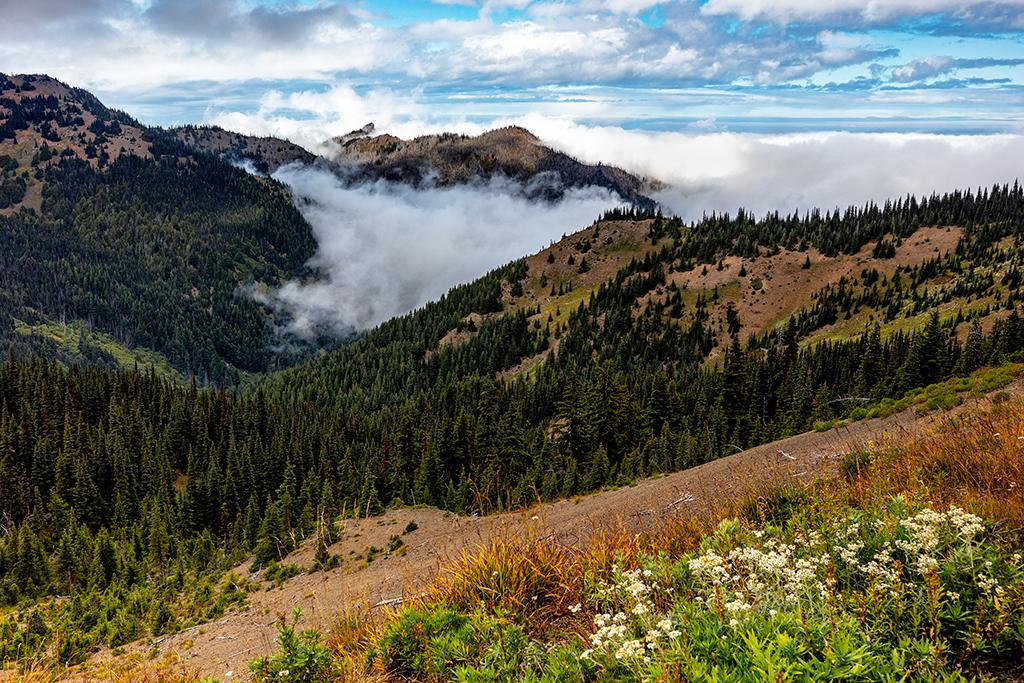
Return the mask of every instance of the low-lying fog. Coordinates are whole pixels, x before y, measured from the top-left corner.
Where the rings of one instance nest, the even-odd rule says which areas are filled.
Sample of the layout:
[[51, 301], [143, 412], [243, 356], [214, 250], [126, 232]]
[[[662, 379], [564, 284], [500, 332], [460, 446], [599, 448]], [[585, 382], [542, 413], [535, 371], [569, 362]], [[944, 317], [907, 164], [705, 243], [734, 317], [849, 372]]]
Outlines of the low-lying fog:
[[[539, 249], [564, 235], [589, 225], [603, 210], [620, 204], [619, 198], [600, 188], [571, 190], [557, 203], [526, 200], [509, 181], [496, 180], [470, 186], [417, 188], [382, 181], [349, 188], [327, 171], [286, 166], [274, 176], [292, 189], [321, 246], [312, 262], [325, 276], [314, 283], [290, 282], [269, 297], [292, 315], [291, 332], [303, 337], [324, 324], [345, 333], [366, 329], [438, 297], [454, 285], [472, 280], [492, 268]], [[610, 127], [588, 127], [558, 120], [540, 119], [522, 122], [549, 144], [584, 161], [609, 163], [664, 181], [669, 187], [653, 195], [667, 210], [691, 221], [710, 211], [734, 211], [741, 206], [756, 212], [833, 207], [879, 201], [911, 193], [922, 194], [1015, 181], [1024, 158], [1024, 135], [963, 136], [907, 134], [820, 133], [766, 136], [725, 133], [654, 133]]]

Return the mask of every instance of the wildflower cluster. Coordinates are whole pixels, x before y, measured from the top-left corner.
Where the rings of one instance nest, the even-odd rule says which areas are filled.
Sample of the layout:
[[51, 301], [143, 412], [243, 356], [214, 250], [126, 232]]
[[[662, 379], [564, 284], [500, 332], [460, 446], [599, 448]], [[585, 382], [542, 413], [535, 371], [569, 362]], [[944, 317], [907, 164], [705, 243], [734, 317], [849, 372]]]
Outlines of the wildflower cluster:
[[827, 553], [821, 552], [822, 540], [819, 534], [798, 535], [790, 542], [765, 537], [764, 531], [755, 531], [753, 544], [735, 547], [723, 554], [713, 548], [688, 561], [689, 571], [696, 581], [694, 601], [708, 606], [721, 615], [733, 626], [739, 625], [741, 619], [758, 605], [775, 605], [782, 602], [794, 603], [808, 590], [825, 590], [826, 584], [819, 580], [821, 569], [830, 559]]
[[598, 584], [595, 594], [599, 603], [608, 606], [618, 606], [618, 611], [599, 612], [594, 618], [594, 631], [589, 638], [590, 647], [581, 654], [582, 659], [625, 665], [648, 664], [652, 661], [652, 656], [661, 651], [665, 644], [679, 638], [681, 633], [674, 625], [673, 620], [665, 615], [657, 616], [657, 599], [659, 595], [668, 595], [672, 590], [663, 588], [653, 581], [653, 572], [649, 570], [621, 570], [617, 564], [612, 569], [611, 582], [603, 581]]
[[[665, 667], [699, 663], [698, 651], [712, 643], [740, 659], [750, 656], [751, 642], [791, 642], [794, 637], [835, 639], [839, 631], [864, 644], [852, 671], [876, 654], [881, 663], [890, 652], [885, 644], [894, 634], [921, 638], [921, 652], [930, 652], [937, 639], [976, 647], [1003, 648], [1016, 638], [1010, 624], [1024, 613], [1024, 604], [1008, 607], [1012, 595], [1024, 595], [1024, 560], [1019, 554], [1000, 560], [999, 550], [986, 541], [982, 519], [954, 506], [945, 511], [911, 508], [898, 497], [873, 516], [852, 509], [842, 521], [815, 529], [802, 527], [751, 529], [735, 520], [725, 520], [716, 533], [705, 538], [702, 550], [675, 563], [649, 564], [650, 570], [614, 567], [609, 581], [598, 583], [592, 595], [597, 612], [582, 661], [608, 671], [627, 671], [640, 675], [679, 670]], [[949, 625], [973, 623], [974, 615], [989, 622], [971, 634]], [[654, 580], [655, 575], [665, 577], [665, 587]]]
[[[941, 568], [947, 567], [947, 576], [963, 574], [973, 577], [974, 585], [984, 594], [1003, 595], [1003, 589], [992, 575], [990, 560], [976, 560], [979, 541], [985, 530], [982, 519], [957, 507], [951, 507], [944, 513], [926, 507], [912, 515], [898, 517], [891, 532], [892, 540], [886, 539], [867, 551], [864, 537], [884, 531], [885, 521], [877, 520], [865, 527], [857, 523], [850, 524], [843, 534], [846, 539], [836, 544], [836, 559], [844, 567], [864, 575], [875, 592], [898, 592], [909, 586], [914, 586], [916, 577], [938, 576]], [[960, 593], [946, 586], [943, 593], [950, 602], [960, 600]]]

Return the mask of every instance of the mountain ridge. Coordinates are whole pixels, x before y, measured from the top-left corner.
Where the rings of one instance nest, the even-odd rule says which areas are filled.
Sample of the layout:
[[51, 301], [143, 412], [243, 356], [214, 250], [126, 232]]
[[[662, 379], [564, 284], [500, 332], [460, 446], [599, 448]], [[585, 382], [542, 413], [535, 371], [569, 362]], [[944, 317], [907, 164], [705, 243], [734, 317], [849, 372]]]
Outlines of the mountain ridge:
[[[100, 292], [84, 293], [71, 308], [48, 301], [41, 282], [25, 285], [26, 270], [11, 262], [7, 269], [20, 284], [12, 289], [0, 313], [7, 318], [0, 330], [9, 347], [70, 360], [122, 364], [149, 358], [148, 351], [157, 351], [156, 364], [182, 376], [193, 374], [231, 383], [291, 360], [294, 348], [300, 354], [338, 342], [323, 336], [312, 341], [277, 339], [272, 329], [286, 326], [277, 312], [237, 296], [237, 291], [269, 288], [298, 277], [317, 277], [302, 264], [313, 255], [311, 229], [292, 207], [284, 187], [267, 177], [286, 164], [314, 165], [354, 184], [384, 178], [421, 187], [437, 179], [440, 184], [469, 183], [500, 176], [531, 199], [556, 200], [569, 188], [596, 186], [652, 207], [654, 203], [637, 193], [642, 181], [614, 167], [584, 165], [541, 145], [537, 138], [524, 129], [508, 128], [475, 137], [444, 135], [394, 144], [397, 149], [417, 150], [415, 155], [403, 151], [401, 167], [409, 174], [393, 176], [395, 153], [374, 162], [367, 155], [393, 139], [387, 136], [372, 136], [369, 125], [349, 140], [364, 160], [330, 161], [284, 139], [243, 135], [215, 127], [193, 126], [165, 129], [143, 125], [127, 114], [106, 107], [90, 93], [43, 75], [4, 75], [0, 84], [0, 217], [27, 224], [30, 231], [86, 212], [94, 223], [69, 252], [98, 239], [93, 255], [78, 254], [84, 268], [123, 263], [126, 253], [106, 217], [125, 211], [150, 213], [150, 235], [159, 235], [167, 215], [189, 210], [161, 193], [125, 193], [139, 179], [163, 174], [166, 186], [178, 185], [185, 198], [199, 197], [209, 190], [193, 186], [201, 166], [214, 184], [228, 178], [242, 182], [251, 204], [270, 203], [293, 224], [291, 239], [304, 243], [300, 252], [286, 255], [265, 243], [246, 245], [244, 259], [232, 248], [217, 256], [234, 264], [219, 277], [221, 302], [234, 296], [250, 317], [249, 352], [230, 358], [221, 342], [211, 338], [198, 364], [185, 344], [168, 339], [181, 333], [131, 319], [149, 304], [138, 301], [135, 313], [113, 315]], [[182, 301], [196, 301], [189, 317], [221, 319], [232, 314], [186, 283], [177, 283]], [[104, 207], [71, 186], [84, 182], [108, 188]], [[255, 274], [248, 263], [283, 259], [288, 262], [268, 276]], [[239, 248], [260, 230], [248, 219], [233, 229]], [[233, 222], [238, 219], [207, 200], [201, 211], [217, 220]], [[141, 279], [156, 284], [183, 270], [181, 263]], [[450, 149], [457, 149], [457, 163], [443, 166], [443, 177], [430, 165], [437, 159], [451, 159]], [[27, 244], [9, 244], [9, 258], [24, 258]], [[243, 182], [238, 168], [258, 174]], [[166, 252], [161, 258], [180, 259], [185, 255]], [[137, 290], [140, 281], [117, 283]], [[180, 224], [172, 230], [191, 232], [191, 226]], [[275, 355], [267, 350], [280, 347], [288, 353]], [[40, 256], [47, 260], [58, 258], [57, 253]], [[240, 361], [243, 355], [261, 359]]]
[[625, 202], [653, 210], [657, 204], [646, 194], [661, 187], [659, 181], [638, 177], [618, 167], [601, 164], [586, 164], [547, 146], [529, 130], [519, 126], [509, 126], [488, 131], [474, 136], [451, 133], [430, 134], [404, 140], [388, 133], [373, 135], [375, 127], [371, 123], [358, 130], [332, 140], [338, 150], [330, 158], [353, 168], [354, 175], [360, 179], [384, 179], [419, 186], [434, 183], [443, 186], [469, 182], [477, 178], [501, 177], [527, 184], [527, 195], [551, 200], [559, 198], [567, 188], [601, 187], [615, 193]]

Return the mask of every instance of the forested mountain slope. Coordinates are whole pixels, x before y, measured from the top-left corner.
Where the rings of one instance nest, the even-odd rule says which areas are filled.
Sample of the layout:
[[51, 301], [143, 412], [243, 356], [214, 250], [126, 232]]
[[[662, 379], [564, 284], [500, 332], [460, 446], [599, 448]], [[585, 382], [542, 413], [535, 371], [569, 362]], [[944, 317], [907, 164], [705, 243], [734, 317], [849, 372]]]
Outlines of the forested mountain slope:
[[185, 146], [172, 133], [142, 126], [123, 113], [109, 110], [87, 93], [42, 76], [0, 76], [0, 293], [0, 342], [5, 352], [38, 353], [64, 360], [124, 366], [154, 362], [179, 376], [194, 375], [218, 383], [237, 383], [240, 373], [264, 371], [280, 361], [269, 348], [275, 342], [269, 312], [241, 291], [244, 287], [273, 285], [300, 273], [316, 247], [310, 228], [292, 204], [288, 191], [273, 181], [258, 179], [220, 159]]
[[[344, 417], [348, 471], [364, 472], [348, 489], [371, 490], [375, 501], [425, 502], [456, 509], [489, 509], [588, 490], [702, 462], [726, 452], [801, 431], [948, 376], [1017, 357], [1022, 341], [1018, 306], [1024, 195], [1016, 185], [802, 216], [713, 216], [694, 226], [658, 216], [619, 212], [536, 256], [511, 264], [419, 311], [390, 321], [357, 342], [273, 377], [265, 387], [269, 396]], [[805, 296], [779, 301], [805, 273], [812, 277]], [[773, 301], [770, 316], [750, 302], [764, 290]]]

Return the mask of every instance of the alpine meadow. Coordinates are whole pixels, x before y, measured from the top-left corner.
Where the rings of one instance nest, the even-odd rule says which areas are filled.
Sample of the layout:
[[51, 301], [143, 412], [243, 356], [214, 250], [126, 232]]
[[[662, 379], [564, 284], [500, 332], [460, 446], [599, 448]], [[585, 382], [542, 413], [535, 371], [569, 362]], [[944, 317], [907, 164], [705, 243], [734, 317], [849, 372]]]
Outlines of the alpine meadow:
[[1024, 681], [1024, 9], [1018, 0], [831, 1], [637, 0], [58, 0], [0, 3], [0, 682], [571, 682]]

